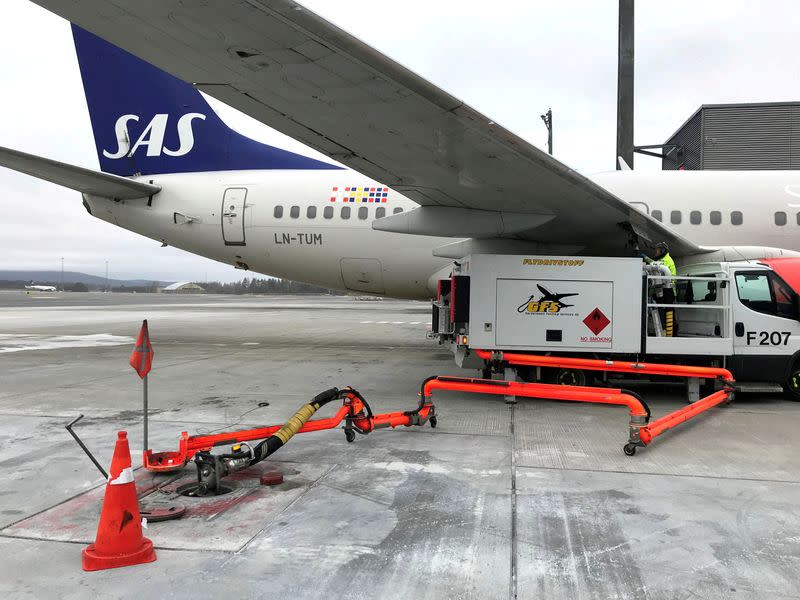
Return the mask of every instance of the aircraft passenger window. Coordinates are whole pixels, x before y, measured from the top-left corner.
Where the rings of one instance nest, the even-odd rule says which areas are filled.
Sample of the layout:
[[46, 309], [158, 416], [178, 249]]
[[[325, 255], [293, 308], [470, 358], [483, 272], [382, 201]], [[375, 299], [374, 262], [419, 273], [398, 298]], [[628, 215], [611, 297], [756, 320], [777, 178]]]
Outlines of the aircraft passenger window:
[[350, 218], [351, 208], [348, 206], [343, 206], [341, 210], [341, 218], [344, 219], [348, 219]]
[[299, 218], [300, 212], [300, 207], [298, 206], [292, 206], [290, 209], [290, 217], [294, 219], [295, 219]]
[[799, 211], [796, 215], [797, 224], [800, 225], [800, 213]]
[[751, 272], [737, 272], [735, 276], [739, 298], [743, 305], [754, 311], [775, 316], [793, 319], [797, 320], [797, 301], [796, 294], [776, 273], [769, 271], [753, 271]]
[[732, 225], [742, 225], [743, 221], [743, 216], [741, 211], [732, 211], [730, 216]]
[[334, 210], [332, 206], [326, 206], [323, 211], [323, 217], [326, 219], [330, 219], [332, 218], [334, 214]]
[[786, 212], [779, 211], [774, 213], [775, 224], [779, 226], [785, 226], [787, 222], [787, 216]]
[[660, 222], [663, 220], [662, 211], [660, 210], [655, 210], [651, 211], [651, 216], [655, 219]]
[[282, 218], [283, 212], [283, 206], [279, 205], [276, 205], [274, 209], [274, 217], [277, 218]]
[[307, 218], [312, 219], [316, 218], [317, 208], [316, 206], [309, 206], [307, 209], [307, 215], [306, 213]]
[[722, 220], [721, 213], [720, 211], [711, 211], [710, 214], [710, 223], [713, 225], [720, 225]]
[[358, 218], [361, 220], [366, 220], [368, 217], [368, 208], [365, 206], [363, 206], [358, 208]]
[[681, 223], [682, 219], [682, 215], [680, 211], [674, 210], [670, 212], [670, 221], [671, 223], [676, 225]]
[[376, 208], [376, 218], [381, 218], [385, 216], [386, 212], [386, 208], [382, 206]]
[[690, 223], [694, 225], [698, 225], [701, 224], [702, 219], [701, 214], [701, 212], [696, 210], [690, 212]]
[[401, 207], [395, 207], [393, 211], [393, 214], [397, 214], [403, 212], [403, 208]]

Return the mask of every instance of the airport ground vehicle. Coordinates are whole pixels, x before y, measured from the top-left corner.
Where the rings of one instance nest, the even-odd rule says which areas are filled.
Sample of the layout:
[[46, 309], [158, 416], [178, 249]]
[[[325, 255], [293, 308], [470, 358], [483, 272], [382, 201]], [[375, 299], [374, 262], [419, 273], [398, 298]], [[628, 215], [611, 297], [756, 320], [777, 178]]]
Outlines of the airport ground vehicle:
[[[486, 350], [498, 357], [504, 352], [725, 367], [732, 372], [741, 391], [787, 391], [791, 398], [800, 401], [800, 258], [787, 258], [695, 264], [679, 270], [677, 277], [648, 273], [640, 258], [569, 257], [509, 255], [473, 255], [455, 263], [451, 279], [440, 280], [438, 295], [434, 302], [431, 336], [451, 345], [459, 366], [488, 370], [512, 367], [521, 378], [579, 385], [587, 380], [583, 369], [550, 369], [487, 359]], [[671, 304], [658, 303], [659, 289], [674, 285], [677, 299]], [[667, 336], [664, 313], [674, 310], [675, 332]]]

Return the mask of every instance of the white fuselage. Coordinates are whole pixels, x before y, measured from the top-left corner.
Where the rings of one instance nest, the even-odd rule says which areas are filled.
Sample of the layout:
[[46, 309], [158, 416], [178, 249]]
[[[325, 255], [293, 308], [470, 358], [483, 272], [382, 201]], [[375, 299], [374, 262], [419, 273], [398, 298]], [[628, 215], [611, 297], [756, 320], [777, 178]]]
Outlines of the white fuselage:
[[[163, 187], [152, 199], [116, 201], [94, 196], [84, 196], [94, 216], [164, 243], [206, 257], [261, 273], [334, 288], [401, 298], [428, 298], [434, 293], [436, 279], [448, 273], [452, 260], [432, 255], [435, 248], [458, 241], [454, 239], [374, 231], [371, 226], [380, 206], [388, 216], [396, 210], [410, 211], [418, 205], [390, 189], [370, 202], [369, 192], [384, 187], [350, 170], [321, 170], [309, 171], [273, 170], [158, 175], [139, 178]], [[595, 175], [591, 179], [644, 212], [661, 211], [663, 222], [687, 239], [704, 246], [765, 246], [800, 251], [800, 173], [789, 171], [736, 172], [702, 171], [665, 171], [647, 172], [622, 171]], [[681, 214], [680, 223], [671, 222], [673, 210]], [[719, 211], [719, 224], [712, 218], [711, 211]], [[350, 208], [349, 218], [343, 218], [342, 209]], [[779, 215], [786, 212], [786, 224]]]

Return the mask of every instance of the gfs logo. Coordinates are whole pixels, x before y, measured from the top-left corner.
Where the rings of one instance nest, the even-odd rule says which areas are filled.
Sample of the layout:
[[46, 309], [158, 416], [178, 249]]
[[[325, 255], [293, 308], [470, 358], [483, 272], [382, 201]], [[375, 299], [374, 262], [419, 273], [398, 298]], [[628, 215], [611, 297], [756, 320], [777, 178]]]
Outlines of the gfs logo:
[[117, 159], [133, 156], [140, 148], [145, 147], [147, 157], [159, 157], [163, 154], [173, 157], [179, 157], [188, 154], [192, 149], [195, 142], [193, 128], [193, 121], [197, 119], [205, 120], [206, 116], [200, 113], [186, 113], [179, 118], [176, 125], [179, 142], [178, 148], [173, 149], [163, 146], [169, 118], [169, 114], [155, 114], [131, 147], [128, 124], [133, 121], [138, 122], [140, 117], [133, 114], [126, 114], [119, 117], [115, 124], [115, 132], [118, 145], [116, 151], [102, 150], [103, 156], [110, 159]]

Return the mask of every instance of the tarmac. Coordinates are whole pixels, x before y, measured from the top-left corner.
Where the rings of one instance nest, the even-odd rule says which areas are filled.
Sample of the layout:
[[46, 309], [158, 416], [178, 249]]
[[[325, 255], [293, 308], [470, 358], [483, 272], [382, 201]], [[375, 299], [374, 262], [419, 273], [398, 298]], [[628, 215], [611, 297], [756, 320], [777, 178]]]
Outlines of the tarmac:
[[[800, 598], [800, 404], [775, 395], [743, 396], [660, 437], [631, 458], [621, 452], [627, 436], [627, 413], [623, 408], [525, 399], [507, 406], [501, 397], [436, 392], [438, 427], [379, 430], [348, 443], [340, 429], [298, 435], [253, 472], [231, 478], [232, 493], [213, 498], [178, 498], [188, 511], [181, 520], [147, 524], [146, 535], [156, 544], [157, 562], [87, 574], [81, 570], [81, 549], [94, 539], [104, 487], [103, 478], [63, 428], [80, 413], [86, 416], [74, 429], [107, 468], [118, 429], [128, 431], [136, 467], [142, 447], [141, 382], [127, 362], [142, 318], [148, 318], [156, 356], [150, 379], [150, 446], [155, 450], [176, 450], [180, 431], [195, 433], [280, 423], [321, 390], [350, 385], [362, 392], [377, 413], [414, 408], [421, 380], [432, 374], [475, 375], [456, 368], [448, 351], [425, 338], [430, 309], [425, 303], [340, 297], [197, 296], [4, 292], [0, 301], [0, 595], [15, 598], [304, 598], [657, 599]], [[135, 471], [142, 504], [176, 502], [175, 487], [195, 477], [193, 465], [168, 476]], [[684, 404], [682, 389], [667, 384], [639, 388], [657, 417]], [[273, 487], [259, 486], [259, 473], [280, 470], [285, 482]]]

